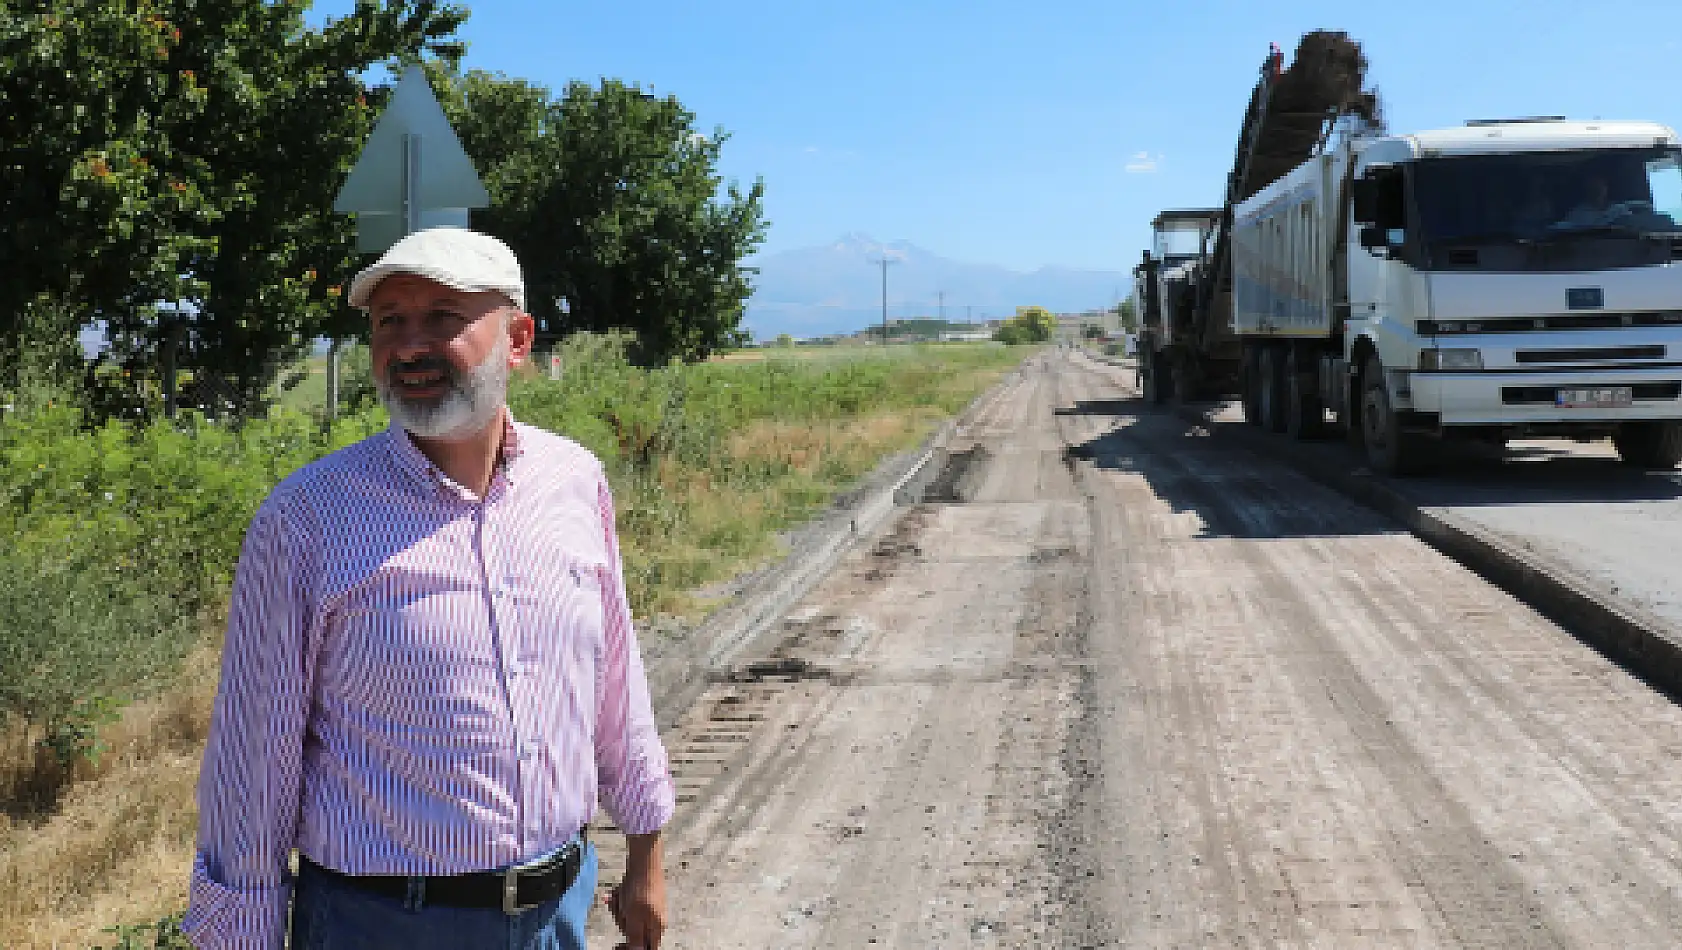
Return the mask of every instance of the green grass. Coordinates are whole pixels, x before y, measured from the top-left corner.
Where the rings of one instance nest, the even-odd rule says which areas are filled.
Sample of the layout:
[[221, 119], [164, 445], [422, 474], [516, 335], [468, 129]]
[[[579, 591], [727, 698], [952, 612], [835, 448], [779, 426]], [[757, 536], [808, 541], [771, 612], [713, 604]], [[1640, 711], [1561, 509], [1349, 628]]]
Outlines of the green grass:
[[[117, 424], [83, 433], [78, 411], [58, 403], [6, 414], [0, 421], [0, 721], [21, 722], [42, 732], [63, 759], [98, 753], [97, 727], [125, 704], [167, 683], [171, 669], [220, 615], [247, 521], [277, 480], [326, 452], [385, 427], [384, 409], [367, 405], [341, 418], [329, 436], [300, 404], [278, 406], [269, 418], [236, 429], [189, 416], [137, 430]], [[575, 341], [562, 352], [567, 371], [557, 382], [535, 373], [513, 381], [509, 401], [518, 419], [576, 438], [604, 460], [615, 491], [630, 598], [639, 619], [660, 612], [692, 615], [704, 607], [691, 592], [776, 555], [775, 534], [808, 517], [890, 453], [908, 448], [1023, 355], [987, 345], [935, 345], [899, 348], [766, 353], [764, 358], [646, 370], [629, 366], [610, 341]]]

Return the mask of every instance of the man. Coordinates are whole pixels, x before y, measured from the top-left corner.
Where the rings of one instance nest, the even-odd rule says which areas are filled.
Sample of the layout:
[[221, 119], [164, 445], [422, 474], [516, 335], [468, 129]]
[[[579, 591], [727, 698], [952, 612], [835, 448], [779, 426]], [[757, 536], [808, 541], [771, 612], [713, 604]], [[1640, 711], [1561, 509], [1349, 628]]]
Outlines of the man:
[[[199, 786], [199, 841], [184, 929], [200, 947], [280, 948], [289, 923], [293, 950], [333, 946], [363, 950], [496, 947], [580, 948], [596, 877], [596, 852], [582, 834], [599, 798], [629, 841], [628, 867], [609, 904], [630, 948], [657, 948], [666, 927], [660, 829], [672, 815], [675, 798], [626, 604], [611, 495], [598, 459], [568, 439], [516, 422], [504, 406], [508, 372], [529, 357], [534, 334], [518, 262], [506, 244], [466, 229], [438, 228], [407, 236], [353, 281], [349, 301], [371, 315], [372, 372], [392, 426], [291, 474], [265, 499], [248, 529], [234, 583], [219, 688]], [[287, 872], [292, 849], [300, 852], [297, 878]]]
[[1584, 190], [1584, 199], [1570, 211], [1565, 220], [1571, 225], [1584, 227], [1607, 224], [1615, 217], [1617, 211], [1609, 200], [1609, 190], [1606, 180], [1597, 174], [1587, 180]]

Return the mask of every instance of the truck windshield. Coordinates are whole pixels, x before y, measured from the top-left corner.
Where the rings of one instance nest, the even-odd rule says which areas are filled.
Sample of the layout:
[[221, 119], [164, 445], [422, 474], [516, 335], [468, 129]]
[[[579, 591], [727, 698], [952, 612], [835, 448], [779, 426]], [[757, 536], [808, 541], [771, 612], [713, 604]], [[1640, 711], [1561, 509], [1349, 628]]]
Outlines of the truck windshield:
[[1414, 170], [1413, 192], [1423, 246], [1431, 269], [1482, 270], [1548, 270], [1599, 269], [1671, 261], [1673, 239], [1682, 240], [1682, 150], [1672, 146], [1468, 156], [1420, 160]]
[[1155, 254], [1160, 258], [1191, 256], [1197, 256], [1201, 253], [1206, 227], [1195, 224], [1188, 224], [1182, 227], [1175, 227], [1159, 229], [1155, 232]]

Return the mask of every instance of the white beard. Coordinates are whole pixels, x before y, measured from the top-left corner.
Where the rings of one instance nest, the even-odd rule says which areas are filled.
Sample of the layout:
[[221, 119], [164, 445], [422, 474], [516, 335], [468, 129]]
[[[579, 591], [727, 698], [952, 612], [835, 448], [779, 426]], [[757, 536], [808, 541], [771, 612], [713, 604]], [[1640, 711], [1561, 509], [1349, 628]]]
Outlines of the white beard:
[[463, 438], [483, 430], [494, 422], [505, 403], [509, 376], [508, 359], [512, 344], [506, 334], [499, 334], [497, 344], [491, 353], [462, 380], [452, 373], [447, 381], [448, 391], [434, 403], [410, 400], [400, 394], [390, 381], [376, 377], [375, 386], [378, 395], [393, 420], [414, 436], [435, 439]]

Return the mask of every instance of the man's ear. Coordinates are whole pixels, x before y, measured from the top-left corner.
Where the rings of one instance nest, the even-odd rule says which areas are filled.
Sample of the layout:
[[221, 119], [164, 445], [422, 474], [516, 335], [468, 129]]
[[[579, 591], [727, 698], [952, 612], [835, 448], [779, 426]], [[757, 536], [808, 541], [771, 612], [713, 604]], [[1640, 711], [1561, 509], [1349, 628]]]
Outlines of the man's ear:
[[510, 338], [510, 364], [516, 366], [529, 360], [535, 340], [535, 321], [529, 314], [516, 309], [509, 319], [507, 332]]

